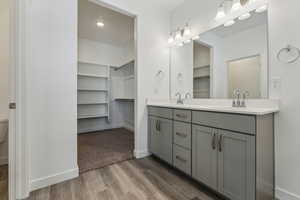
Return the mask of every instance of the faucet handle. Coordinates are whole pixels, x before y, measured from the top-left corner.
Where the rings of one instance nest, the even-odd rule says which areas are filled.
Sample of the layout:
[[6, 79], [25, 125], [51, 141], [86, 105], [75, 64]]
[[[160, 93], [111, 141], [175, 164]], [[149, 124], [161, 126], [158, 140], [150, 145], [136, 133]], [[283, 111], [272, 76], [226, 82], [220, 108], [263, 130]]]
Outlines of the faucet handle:
[[188, 97], [192, 98], [192, 96], [188, 91], [185, 95], [185, 99], [188, 99]]
[[249, 91], [244, 91], [243, 94], [243, 99], [247, 99], [245, 98], [248, 97], [250, 95]]

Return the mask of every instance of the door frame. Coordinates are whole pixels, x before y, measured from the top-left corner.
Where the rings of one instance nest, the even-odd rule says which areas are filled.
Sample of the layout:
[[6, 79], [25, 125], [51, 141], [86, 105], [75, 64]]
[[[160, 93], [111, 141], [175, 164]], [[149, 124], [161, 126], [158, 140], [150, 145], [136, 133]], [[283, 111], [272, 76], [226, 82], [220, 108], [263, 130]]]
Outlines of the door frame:
[[9, 101], [16, 103], [18, 109], [10, 109], [9, 114], [9, 200], [23, 199], [29, 196], [29, 189], [30, 185], [29, 176], [29, 143], [28, 136], [25, 125], [25, 108], [26, 102], [25, 91], [26, 87], [25, 82], [25, 76], [26, 66], [28, 65], [27, 58], [29, 54], [28, 48], [26, 40], [27, 35], [26, 29], [28, 26], [27, 22], [28, 16], [27, 10], [29, 5], [29, 0], [11, 0], [10, 3], [10, 76], [10, 92]]

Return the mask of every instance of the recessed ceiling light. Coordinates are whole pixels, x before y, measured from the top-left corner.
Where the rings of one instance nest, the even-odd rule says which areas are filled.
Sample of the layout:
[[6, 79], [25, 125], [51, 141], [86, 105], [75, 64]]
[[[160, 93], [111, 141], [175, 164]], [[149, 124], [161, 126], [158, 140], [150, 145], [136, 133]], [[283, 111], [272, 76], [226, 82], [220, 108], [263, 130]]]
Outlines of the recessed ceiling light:
[[234, 20], [230, 20], [228, 21], [223, 25], [226, 27], [228, 27], [236, 23], [235, 22]]
[[251, 14], [249, 13], [245, 13], [243, 14], [237, 19], [241, 20], [245, 20], [251, 17]]
[[96, 23], [97, 27], [104, 27], [104, 22], [102, 21], [97, 21]]

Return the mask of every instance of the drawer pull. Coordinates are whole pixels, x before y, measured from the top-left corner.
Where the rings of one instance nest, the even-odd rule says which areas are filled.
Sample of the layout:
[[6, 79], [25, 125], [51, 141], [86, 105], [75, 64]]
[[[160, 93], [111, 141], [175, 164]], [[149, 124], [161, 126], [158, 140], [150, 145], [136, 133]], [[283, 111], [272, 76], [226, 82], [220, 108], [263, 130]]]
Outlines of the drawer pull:
[[188, 118], [187, 117], [186, 115], [176, 114], [176, 117], [184, 119]]
[[215, 150], [216, 148], [216, 133], [213, 134], [212, 143], [212, 149]]
[[219, 147], [219, 152], [222, 152], [222, 143], [223, 135], [220, 135], [219, 140], [219, 145], [218, 143]]
[[160, 132], [161, 130], [161, 124], [160, 120], [156, 120], [156, 131]]
[[180, 137], [186, 138], [187, 136], [187, 135], [182, 133], [176, 132], [176, 135]]
[[181, 156], [176, 156], [176, 159], [182, 162], [186, 163], [188, 161], [186, 159], [179, 157]]

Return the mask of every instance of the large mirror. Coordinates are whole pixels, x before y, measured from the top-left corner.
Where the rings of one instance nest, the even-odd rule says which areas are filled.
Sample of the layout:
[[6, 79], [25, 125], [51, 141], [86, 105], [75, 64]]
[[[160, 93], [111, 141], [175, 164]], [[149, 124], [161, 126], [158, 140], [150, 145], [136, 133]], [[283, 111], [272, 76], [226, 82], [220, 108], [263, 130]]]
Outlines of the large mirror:
[[171, 95], [173, 99], [178, 91], [183, 94], [189, 92], [195, 98], [233, 98], [235, 93], [239, 90], [242, 92], [247, 92], [249, 98], [255, 99], [268, 98], [268, 55], [267, 12], [262, 13], [253, 13], [250, 19], [242, 20], [237, 20], [236, 23], [228, 27], [223, 25], [203, 33], [198, 36], [200, 38], [182, 46], [176, 45], [171, 48]]

